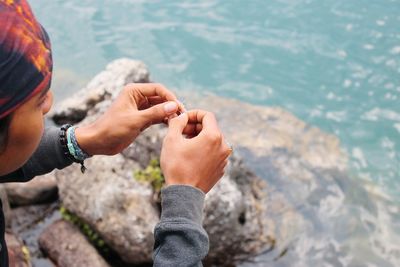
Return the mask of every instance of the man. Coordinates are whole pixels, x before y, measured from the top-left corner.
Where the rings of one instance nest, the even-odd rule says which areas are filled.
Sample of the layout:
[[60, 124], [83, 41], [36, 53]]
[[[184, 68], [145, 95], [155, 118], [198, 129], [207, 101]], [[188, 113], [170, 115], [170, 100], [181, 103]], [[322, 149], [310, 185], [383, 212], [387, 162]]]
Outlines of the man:
[[[97, 155], [113, 155], [120, 152], [136, 139], [141, 131], [153, 124], [163, 122], [168, 118], [169, 129], [163, 144], [161, 155], [161, 165], [166, 181], [166, 186], [162, 191], [162, 208], [161, 219], [155, 230], [154, 266], [201, 266], [201, 261], [208, 253], [208, 237], [201, 224], [204, 196], [222, 176], [231, 150], [224, 141], [213, 114], [202, 110], [196, 110], [185, 112], [174, 94], [160, 84], [130, 84], [125, 87], [109, 109], [96, 121], [91, 124], [77, 128], [66, 125], [60, 128], [52, 127], [44, 129], [43, 117], [52, 107], [52, 94], [50, 90], [52, 71], [52, 58], [49, 38], [43, 27], [37, 22], [26, 0], [0, 0], [0, 182], [18, 182], [30, 180], [35, 176], [66, 167], [75, 162], [80, 163], [84, 169], [84, 161], [87, 157]], [[5, 267], [9, 264], [4, 236], [4, 218], [0, 208], [0, 267]]]

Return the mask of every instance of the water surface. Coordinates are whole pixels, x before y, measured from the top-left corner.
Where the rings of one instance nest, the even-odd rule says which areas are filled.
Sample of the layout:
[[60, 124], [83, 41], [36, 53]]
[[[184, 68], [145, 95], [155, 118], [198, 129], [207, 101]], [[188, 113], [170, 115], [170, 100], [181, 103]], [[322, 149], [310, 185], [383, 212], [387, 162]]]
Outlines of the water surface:
[[[350, 158], [349, 167], [351, 177], [376, 184], [393, 206], [379, 205], [374, 227], [381, 229], [377, 231], [372, 229], [363, 234], [368, 245], [368, 235], [374, 232], [381, 235], [383, 244], [375, 244], [374, 252], [382, 261], [369, 260], [368, 252], [364, 252], [365, 264], [351, 265], [351, 261], [328, 261], [326, 255], [319, 257], [317, 247], [314, 255], [304, 254], [314, 260], [307, 263], [327, 266], [367, 266], [367, 261], [373, 266], [400, 266], [400, 260], [393, 247], [399, 240], [400, 223], [396, 207], [400, 202], [400, 0], [333, 0], [319, 1], [315, 0], [191, 1], [88, 0], [84, 1], [30, 0], [35, 12], [49, 32], [53, 43], [55, 70], [54, 90], [57, 100], [67, 96], [82, 86], [111, 60], [121, 57], [128, 57], [143, 60], [149, 67], [153, 79], [177, 90], [192, 90], [213, 93], [260, 105], [283, 107], [307, 122], [339, 137]], [[375, 200], [365, 196], [361, 203]], [[364, 245], [360, 245], [359, 250], [362, 255]]]

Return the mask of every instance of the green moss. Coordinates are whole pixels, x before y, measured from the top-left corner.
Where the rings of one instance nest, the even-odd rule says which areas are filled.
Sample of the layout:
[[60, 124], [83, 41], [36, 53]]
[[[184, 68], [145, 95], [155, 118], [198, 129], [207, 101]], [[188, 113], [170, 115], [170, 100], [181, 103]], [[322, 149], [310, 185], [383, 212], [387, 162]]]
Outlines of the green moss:
[[160, 193], [161, 189], [165, 182], [165, 180], [160, 167], [160, 161], [156, 159], [152, 159], [149, 164], [146, 168], [142, 170], [138, 170], [134, 172], [134, 176], [137, 181], [140, 181], [149, 182], [153, 188], [155, 192], [156, 193]]
[[103, 239], [85, 222], [80, 218], [76, 215], [65, 208], [65, 207], [61, 206], [60, 209], [60, 213], [63, 219], [64, 219], [70, 222], [79, 228], [80, 230], [87, 238], [91, 243], [93, 245], [99, 250], [99, 252], [105, 255], [109, 254], [110, 250], [110, 249]]

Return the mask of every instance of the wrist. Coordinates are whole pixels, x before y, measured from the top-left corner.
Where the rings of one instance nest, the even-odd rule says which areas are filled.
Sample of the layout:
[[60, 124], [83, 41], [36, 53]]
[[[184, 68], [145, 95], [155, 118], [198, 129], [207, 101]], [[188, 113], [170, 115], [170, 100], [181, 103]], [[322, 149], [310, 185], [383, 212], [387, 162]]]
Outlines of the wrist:
[[75, 136], [80, 148], [85, 152], [91, 156], [100, 154], [99, 148], [100, 148], [96, 143], [99, 138], [98, 139], [99, 133], [99, 132], [94, 125], [89, 125], [85, 126], [81, 126], [75, 129]]

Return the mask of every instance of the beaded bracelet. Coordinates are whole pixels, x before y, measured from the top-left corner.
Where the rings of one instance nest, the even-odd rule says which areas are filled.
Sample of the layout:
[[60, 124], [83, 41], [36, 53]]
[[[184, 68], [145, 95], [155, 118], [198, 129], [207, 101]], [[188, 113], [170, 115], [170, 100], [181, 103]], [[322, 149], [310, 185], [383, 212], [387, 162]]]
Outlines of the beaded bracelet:
[[76, 126], [73, 126], [67, 129], [67, 145], [71, 155], [76, 159], [82, 161], [90, 157], [90, 156], [81, 149], [76, 139], [75, 132]]
[[[69, 124], [66, 124], [61, 127], [60, 136], [60, 143], [63, 149], [64, 155], [72, 161], [81, 164], [81, 172], [84, 173], [86, 169], [85, 165], [84, 164], [84, 160], [89, 157], [89, 155], [82, 151], [78, 145], [78, 144], [75, 137], [75, 129], [71, 129], [74, 131], [67, 131], [73, 126]], [[79, 156], [75, 151], [79, 151]], [[73, 141], [73, 140], [75, 140], [75, 146]]]

